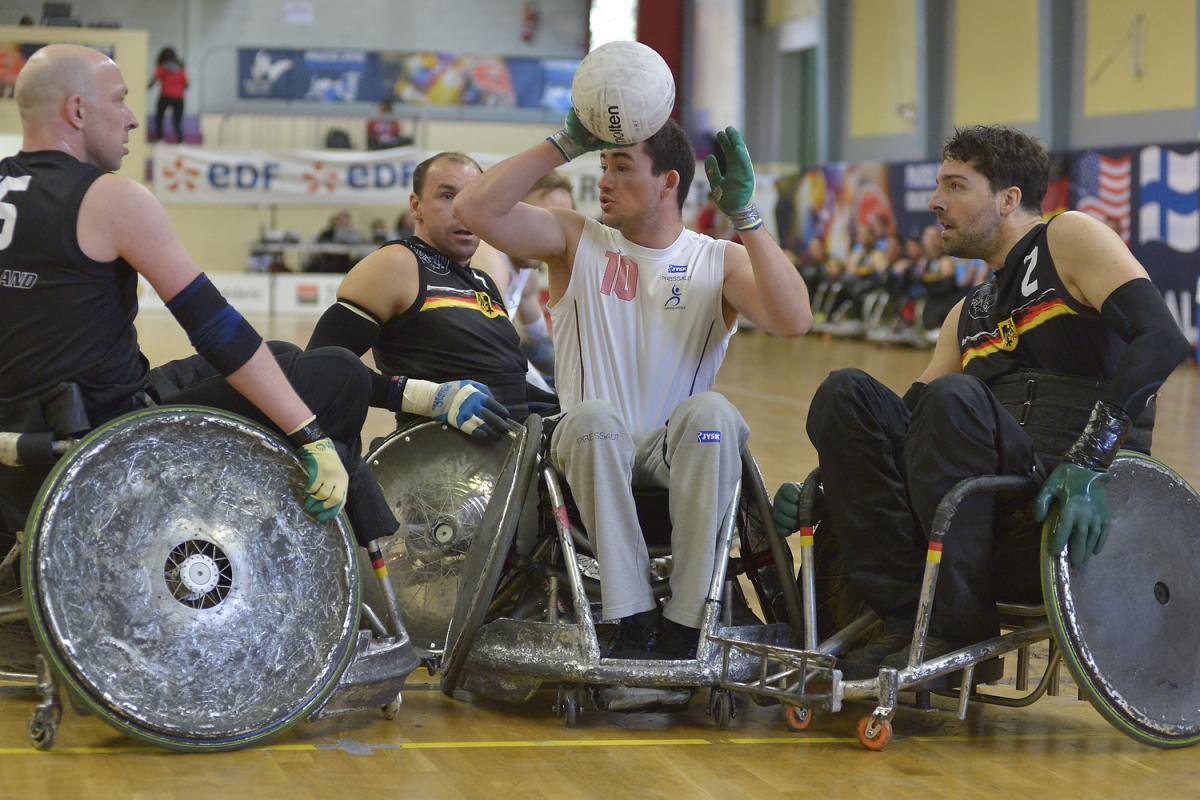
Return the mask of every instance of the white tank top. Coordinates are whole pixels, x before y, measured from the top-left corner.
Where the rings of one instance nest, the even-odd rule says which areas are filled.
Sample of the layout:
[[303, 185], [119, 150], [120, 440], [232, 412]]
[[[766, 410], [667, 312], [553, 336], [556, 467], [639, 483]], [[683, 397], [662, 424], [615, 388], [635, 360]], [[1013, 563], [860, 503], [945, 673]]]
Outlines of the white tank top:
[[666, 249], [649, 249], [628, 241], [617, 231], [588, 218], [581, 236], [568, 286], [562, 298], [550, 308], [555, 349], [556, 386], [564, 412], [587, 399], [603, 399], [614, 405], [631, 432], [638, 434], [661, 428], [684, 398], [711, 389], [735, 328], [726, 328], [722, 310], [725, 242], [686, 229]]
[[510, 257], [503, 253], [497, 253], [506, 265], [509, 272], [509, 281], [505, 291], [504, 302], [508, 316], [516, 325], [517, 321], [517, 311], [521, 302], [525, 287], [532, 276], [537, 276], [538, 268], [517, 268], [513, 263]]

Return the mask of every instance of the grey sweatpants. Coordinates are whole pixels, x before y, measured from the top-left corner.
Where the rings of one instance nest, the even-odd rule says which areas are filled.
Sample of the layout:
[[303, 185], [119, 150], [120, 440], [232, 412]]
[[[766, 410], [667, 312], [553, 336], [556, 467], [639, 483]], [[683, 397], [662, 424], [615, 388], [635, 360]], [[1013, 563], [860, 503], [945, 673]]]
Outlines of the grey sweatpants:
[[686, 399], [675, 410], [664, 428], [640, 435], [631, 434], [612, 405], [604, 401], [586, 401], [571, 409], [556, 426], [551, 441], [551, 464], [565, 475], [599, 564], [604, 619], [618, 619], [655, 607], [649, 581], [649, 558], [636, 513], [631, 486], [668, 488], [672, 533], [671, 598], [664, 610], [665, 617], [682, 625], [698, 628], [714, 567], [717, 533], [742, 470], [740, 456], [750, 432], [738, 410], [720, 394], [708, 391]]

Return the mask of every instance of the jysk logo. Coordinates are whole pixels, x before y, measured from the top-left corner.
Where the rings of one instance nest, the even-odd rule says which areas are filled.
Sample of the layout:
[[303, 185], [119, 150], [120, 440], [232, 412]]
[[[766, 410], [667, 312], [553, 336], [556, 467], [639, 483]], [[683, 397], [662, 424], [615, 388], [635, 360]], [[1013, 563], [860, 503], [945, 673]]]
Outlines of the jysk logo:
[[677, 265], [669, 264], [667, 270], [667, 274], [686, 274], [689, 265]]
[[721, 443], [721, 432], [718, 430], [702, 430], [698, 432], [698, 443], [702, 444], [707, 443]]

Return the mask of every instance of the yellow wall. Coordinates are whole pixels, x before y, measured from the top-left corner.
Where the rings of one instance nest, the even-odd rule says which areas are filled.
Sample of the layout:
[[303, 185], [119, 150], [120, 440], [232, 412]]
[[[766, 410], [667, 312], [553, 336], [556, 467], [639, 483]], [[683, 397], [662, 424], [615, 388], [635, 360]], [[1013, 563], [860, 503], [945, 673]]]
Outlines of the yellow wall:
[[[12, 43], [67, 42], [101, 47], [112, 46], [114, 59], [120, 67], [129, 89], [127, 102], [139, 121], [144, 125], [146, 108], [146, 83], [148, 79], [148, 39], [146, 31], [128, 30], [16, 26], [0, 26], [0, 46], [9, 47]], [[144, 162], [146, 157], [144, 128], [140, 127], [130, 134], [129, 151], [119, 173], [139, 181], [144, 177]], [[15, 102], [10, 98], [0, 99], [0, 133], [19, 135], [21, 128]]]
[[[1196, 0], [1087, 0], [1085, 114], [1089, 116], [1132, 113], [1194, 107], [1196, 102]], [[1132, 43], [1125, 40], [1129, 33], [1132, 20], [1138, 15], [1144, 15], [1144, 71], [1140, 77], [1135, 74]], [[1103, 64], [1116, 51], [1116, 56], [1098, 77], [1094, 77]]]
[[1010, 124], [1035, 121], [1039, 118], [1039, 63], [1038, 0], [1006, 0], [1002, 4], [990, 0], [959, 0], [955, 3], [953, 118], [954, 126], [1003, 123]]
[[850, 40], [851, 58], [850, 93], [850, 135], [855, 138], [914, 132], [916, 117], [907, 117], [897, 112], [898, 106], [916, 107], [916, 0], [853, 0]]

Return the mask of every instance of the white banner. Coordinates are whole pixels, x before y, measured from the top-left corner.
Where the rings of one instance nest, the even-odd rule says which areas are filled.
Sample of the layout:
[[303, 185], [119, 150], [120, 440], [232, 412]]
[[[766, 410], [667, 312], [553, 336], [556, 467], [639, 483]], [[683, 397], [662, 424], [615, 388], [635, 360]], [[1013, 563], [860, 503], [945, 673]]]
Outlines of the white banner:
[[[413, 148], [398, 148], [378, 151], [222, 150], [159, 144], [153, 154], [153, 189], [166, 204], [307, 205], [370, 205], [407, 206], [415, 167], [435, 152]], [[591, 153], [558, 168], [572, 180], [577, 208], [586, 215], [598, 217], [600, 213], [597, 183], [600, 177], [599, 156]], [[697, 163], [695, 176], [684, 214], [685, 223], [693, 221], [709, 188], [701, 163]], [[756, 200], [765, 214], [774, 204], [773, 178], [760, 178]], [[485, 169], [506, 157], [502, 155], [471, 153]]]
[[320, 314], [336, 302], [336, 292], [345, 275], [300, 274], [278, 273], [272, 275], [273, 313], [284, 313]]
[[[272, 275], [212, 272], [207, 274], [213, 284], [229, 302], [243, 314], [268, 313], [272, 312]], [[165, 305], [151, 286], [144, 278], [139, 278], [138, 303], [140, 311], [166, 311]]]

